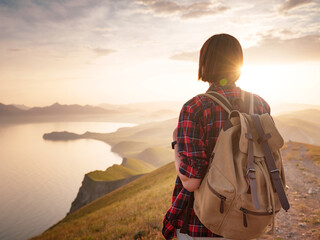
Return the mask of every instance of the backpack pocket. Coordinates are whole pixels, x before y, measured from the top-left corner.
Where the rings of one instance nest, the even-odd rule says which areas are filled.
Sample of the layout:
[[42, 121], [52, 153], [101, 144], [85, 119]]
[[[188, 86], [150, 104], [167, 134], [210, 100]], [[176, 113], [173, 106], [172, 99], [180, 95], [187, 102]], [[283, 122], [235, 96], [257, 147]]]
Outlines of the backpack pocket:
[[[223, 221], [234, 199], [235, 195], [235, 191], [233, 185], [221, 174], [219, 170], [215, 168], [215, 170], [211, 170], [211, 173], [206, 176], [203, 180], [199, 188], [194, 193], [194, 209], [195, 213], [202, 223], [209, 229], [214, 232], [217, 232]], [[212, 178], [219, 179], [218, 181], [212, 181]]]
[[220, 213], [224, 213], [224, 205], [227, 198], [221, 194], [219, 193], [208, 183], [208, 186], [211, 192], [215, 195], [221, 200], [220, 203]]
[[[269, 220], [270, 221], [269, 219], [272, 219], [273, 215], [273, 213], [265, 212], [260, 212], [252, 211], [242, 207], [240, 207], [240, 211], [242, 212], [243, 218], [243, 225], [246, 229], [248, 226], [248, 218], [250, 218], [251, 222], [250, 224], [253, 224], [256, 229], [256, 226], [257, 222], [261, 222], [261, 221], [265, 222]], [[277, 213], [281, 210], [278, 210], [274, 212]], [[265, 224], [258, 224], [263, 226]]]
[[[233, 206], [231, 210], [229, 211], [228, 215], [221, 228], [222, 231], [219, 233], [226, 238], [244, 240], [256, 238], [262, 235], [265, 231], [268, 225], [272, 224], [273, 220], [273, 213], [267, 212], [260, 212], [249, 210], [245, 208], [241, 207]], [[277, 214], [280, 210], [275, 211]]]

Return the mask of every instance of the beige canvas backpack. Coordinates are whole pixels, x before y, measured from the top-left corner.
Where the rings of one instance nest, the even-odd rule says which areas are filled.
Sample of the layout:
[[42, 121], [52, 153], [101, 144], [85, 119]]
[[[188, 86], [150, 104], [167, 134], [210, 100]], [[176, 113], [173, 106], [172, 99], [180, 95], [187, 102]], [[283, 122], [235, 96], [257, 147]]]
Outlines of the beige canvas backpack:
[[202, 95], [209, 97], [223, 108], [229, 113], [229, 117], [220, 133], [211, 157], [211, 161], [206, 174], [199, 188], [194, 191], [194, 201], [193, 206], [195, 213], [203, 224], [210, 230], [229, 239], [252, 239], [261, 236], [265, 231], [268, 225], [273, 224], [275, 215], [280, 211], [281, 207], [287, 211], [290, 207], [286, 196], [285, 183], [285, 177], [280, 150], [284, 142], [269, 114], [258, 115], [253, 113], [253, 94], [247, 93], [245, 94], [250, 101], [245, 105], [249, 107], [248, 113], [242, 113], [234, 109], [225, 97], [215, 92], [210, 92]]

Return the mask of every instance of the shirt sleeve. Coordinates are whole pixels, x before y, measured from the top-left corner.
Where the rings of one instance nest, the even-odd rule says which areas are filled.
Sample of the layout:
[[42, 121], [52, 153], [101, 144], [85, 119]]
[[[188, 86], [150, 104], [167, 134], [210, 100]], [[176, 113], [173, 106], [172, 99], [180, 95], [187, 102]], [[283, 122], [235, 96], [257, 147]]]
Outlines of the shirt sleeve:
[[271, 114], [271, 110], [269, 104], [261, 97], [255, 94], [254, 95], [254, 112], [257, 114], [261, 114], [266, 113]]
[[196, 97], [185, 104], [181, 110], [179, 118], [177, 140], [178, 147], [178, 151], [180, 155], [181, 161], [179, 171], [182, 174], [190, 178], [196, 178], [200, 179], [204, 177], [208, 163], [207, 159], [204, 128], [203, 126], [202, 105]]

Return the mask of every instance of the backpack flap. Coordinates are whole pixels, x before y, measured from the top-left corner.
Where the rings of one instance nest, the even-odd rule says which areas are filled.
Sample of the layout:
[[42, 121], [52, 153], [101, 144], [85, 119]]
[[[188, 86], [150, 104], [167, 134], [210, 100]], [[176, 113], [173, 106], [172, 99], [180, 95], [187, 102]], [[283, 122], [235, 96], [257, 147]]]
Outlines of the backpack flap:
[[263, 128], [265, 132], [270, 134], [272, 138], [268, 139], [268, 143], [271, 149], [275, 149], [273, 150], [275, 151], [281, 148], [284, 144], [284, 140], [279, 132], [276, 127], [274, 122], [270, 116], [270, 115], [266, 113], [267, 114], [259, 115], [262, 125]]
[[[253, 124], [253, 122], [250, 115], [243, 113], [242, 114], [238, 112], [239, 118], [240, 118], [241, 130], [239, 145], [239, 147], [240, 151], [244, 153], [248, 153], [248, 139], [245, 137], [248, 132], [247, 126], [245, 122], [245, 117], [247, 119], [253, 136], [254, 142], [254, 156], [258, 157], [262, 157], [265, 155], [262, 148], [260, 142], [262, 141], [259, 138], [258, 134]], [[261, 115], [256, 115], [260, 117], [262, 124], [263, 128], [268, 136], [270, 136], [268, 139], [268, 143], [271, 149], [275, 152], [279, 150], [284, 144], [284, 141], [282, 137], [276, 127], [274, 123], [269, 114], [266, 113]], [[232, 114], [229, 115], [232, 116]]]

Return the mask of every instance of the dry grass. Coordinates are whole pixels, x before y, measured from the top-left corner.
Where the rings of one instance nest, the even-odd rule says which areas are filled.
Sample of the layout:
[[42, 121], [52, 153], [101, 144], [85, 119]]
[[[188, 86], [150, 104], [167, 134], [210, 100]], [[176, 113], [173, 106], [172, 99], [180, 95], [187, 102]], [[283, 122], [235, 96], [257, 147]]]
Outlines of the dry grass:
[[306, 145], [308, 148], [307, 154], [306, 154], [308, 158], [309, 158], [318, 166], [320, 166], [320, 148], [317, 146], [315, 146], [307, 144]]
[[171, 195], [176, 175], [173, 163], [171, 163], [159, 169], [158, 169], [147, 175], [140, 178], [133, 182], [94, 201], [68, 216], [52, 228], [48, 230], [41, 235], [32, 239], [162, 239], [161, 235], [162, 221], [164, 215], [171, 203]]
[[115, 164], [104, 171], [100, 170], [93, 171], [87, 174], [92, 180], [97, 181], [113, 181], [122, 179], [139, 174], [139, 172], [133, 170], [123, 166]]

